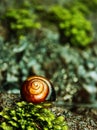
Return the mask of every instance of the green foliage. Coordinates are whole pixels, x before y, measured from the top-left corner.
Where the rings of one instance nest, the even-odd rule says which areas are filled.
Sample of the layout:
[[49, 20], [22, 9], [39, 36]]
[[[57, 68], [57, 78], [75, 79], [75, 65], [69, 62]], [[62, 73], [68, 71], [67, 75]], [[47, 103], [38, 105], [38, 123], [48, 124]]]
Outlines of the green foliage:
[[3, 17], [5, 18], [2, 18], [6, 20], [11, 24], [9, 25], [12, 30], [20, 30], [34, 28], [40, 28], [41, 27], [40, 23], [36, 21], [37, 19], [37, 15], [34, 14], [32, 10], [31, 12], [29, 9], [24, 8], [22, 9], [23, 8], [17, 9], [12, 8], [12, 9], [7, 10], [4, 16]]
[[83, 14], [84, 15], [88, 16], [91, 12], [91, 10], [86, 6], [88, 5], [82, 4], [84, 3], [79, 0], [77, 0], [73, 1], [69, 2], [71, 3], [65, 4], [65, 7], [69, 8], [69, 9], [73, 7], [73, 10], [75, 8], [77, 10], [81, 11]]
[[64, 117], [62, 116], [56, 117], [51, 111], [44, 107], [46, 106], [42, 104], [40, 105], [35, 105], [31, 103], [22, 102], [18, 102], [15, 108], [16, 109], [7, 109], [4, 111], [0, 112], [0, 116], [1, 114], [2, 118], [4, 118], [1, 124], [0, 125], [1, 130], [19, 130], [17, 129], [26, 130], [68, 130], [68, 128], [65, 121], [64, 122]]
[[79, 46], [84, 46], [82, 47], [86, 46], [91, 43], [92, 39], [92, 26], [90, 21], [86, 19], [82, 12], [80, 11], [78, 7], [77, 8], [75, 7], [69, 8], [65, 8], [61, 6], [55, 5], [57, 6], [53, 6], [50, 11], [52, 13], [53, 13], [56, 20], [57, 22], [58, 20], [58, 26], [59, 30], [63, 33], [61, 34], [65, 36], [62, 36], [66, 38], [64, 39], [68, 39], [68, 40], [71, 44]]
[[[90, 11], [96, 13], [95, 11], [97, 11], [97, 0], [87, 1], [89, 0], [78, 0], [83, 4], [88, 7]], [[77, 0], [75, 0], [77, 1], [79, 1]]]

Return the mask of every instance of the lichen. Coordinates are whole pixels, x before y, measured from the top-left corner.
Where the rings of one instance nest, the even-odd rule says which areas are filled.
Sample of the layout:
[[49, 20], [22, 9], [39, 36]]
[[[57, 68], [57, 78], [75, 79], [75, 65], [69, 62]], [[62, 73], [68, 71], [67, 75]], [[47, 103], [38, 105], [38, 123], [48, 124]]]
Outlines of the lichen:
[[27, 103], [23, 101], [21, 102], [17, 102], [14, 108], [10, 109], [6, 108], [6, 109], [0, 112], [0, 115], [2, 120], [0, 122], [0, 129], [3, 130], [20, 130], [18, 129], [25, 130], [68, 130], [68, 127], [64, 119], [64, 116], [58, 116], [58, 117], [42, 104], [35, 104], [35, 105], [31, 103]]

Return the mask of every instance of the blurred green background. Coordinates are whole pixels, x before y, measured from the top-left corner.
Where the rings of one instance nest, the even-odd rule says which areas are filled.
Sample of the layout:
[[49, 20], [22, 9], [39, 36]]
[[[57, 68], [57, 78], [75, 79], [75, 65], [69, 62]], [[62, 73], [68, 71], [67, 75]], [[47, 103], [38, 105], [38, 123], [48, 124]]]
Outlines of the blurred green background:
[[89, 0], [74, 0], [76, 1], [68, 0], [69, 1], [63, 0], [60, 1], [56, 0], [48, 0], [50, 1], [44, 0], [41, 1], [37, 0], [22, 0], [18, 2], [16, 0], [12, 1], [6, 0], [1, 0], [0, 5], [0, 92], [19, 93], [20, 88], [23, 82], [28, 76], [35, 75], [39, 75], [44, 76], [51, 80], [55, 88], [57, 96], [57, 103], [59, 104], [70, 103], [74, 102], [75, 103], [95, 103], [97, 99], [97, 50], [96, 52], [97, 44], [97, 9], [97, 0], [87, 1]]

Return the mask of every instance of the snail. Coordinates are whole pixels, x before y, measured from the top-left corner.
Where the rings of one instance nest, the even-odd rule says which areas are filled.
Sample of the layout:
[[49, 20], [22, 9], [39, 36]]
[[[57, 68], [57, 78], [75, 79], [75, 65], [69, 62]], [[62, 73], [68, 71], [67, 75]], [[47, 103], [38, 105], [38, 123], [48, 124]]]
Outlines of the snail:
[[28, 102], [36, 103], [40, 103], [46, 101], [54, 101], [56, 100], [56, 96], [54, 88], [51, 82], [47, 79], [41, 76], [34, 76], [27, 78], [25, 82], [24, 80], [23, 86], [21, 88], [21, 96], [23, 99], [24, 100]]

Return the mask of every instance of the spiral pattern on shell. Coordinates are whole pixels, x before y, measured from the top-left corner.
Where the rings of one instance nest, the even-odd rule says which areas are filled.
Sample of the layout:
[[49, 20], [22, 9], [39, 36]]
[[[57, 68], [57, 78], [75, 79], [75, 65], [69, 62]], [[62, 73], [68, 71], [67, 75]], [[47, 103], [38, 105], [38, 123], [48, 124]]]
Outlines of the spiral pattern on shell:
[[37, 103], [43, 102], [47, 100], [53, 100], [51, 101], [55, 100], [55, 92], [53, 87], [51, 83], [46, 78], [39, 76], [31, 76], [33, 77], [29, 77], [24, 83], [21, 89], [21, 94], [22, 98], [28, 102]]

